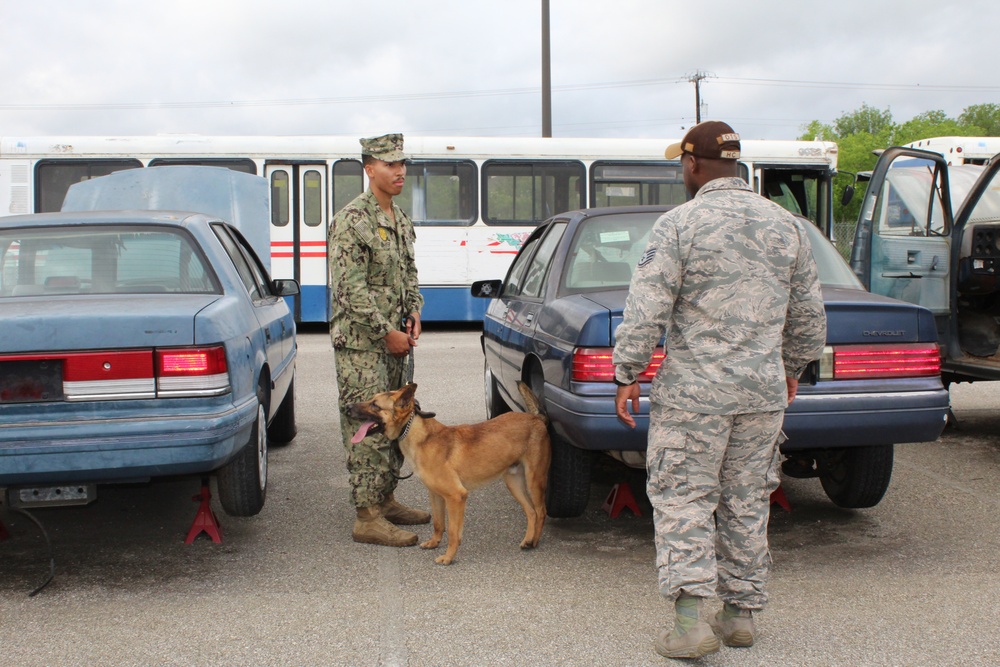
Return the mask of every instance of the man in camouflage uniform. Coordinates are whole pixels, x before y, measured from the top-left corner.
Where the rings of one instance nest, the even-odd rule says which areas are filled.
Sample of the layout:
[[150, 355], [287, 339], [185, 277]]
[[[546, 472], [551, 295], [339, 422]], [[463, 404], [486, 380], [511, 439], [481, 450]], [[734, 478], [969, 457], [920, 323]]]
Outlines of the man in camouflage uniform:
[[419, 292], [414, 252], [415, 235], [412, 222], [392, 199], [401, 192], [407, 171], [401, 133], [361, 139], [363, 165], [371, 187], [336, 214], [328, 233], [329, 272], [332, 300], [330, 332], [336, 358], [342, 436], [346, 451], [352, 500], [358, 512], [352, 533], [354, 541], [392, 546], [410, 546], [417, 543], [417, 534], [397, 527], [430, 522], [430, 513], [404, 506], [393, 498], [403, 460], [399, 450], [382, 434], [367, 435], [360, 421], [346, 413], [350, 404], [369, 400], [374, 394], [402, 387], [410, 353], [421, 333], [420, 312], [424, 300]]
[[[647, 452], [648, 494], [654, 509], [659, 587], [664, 597], [674, 603], [675, 626], [658, 637], [656, 651], [669, 658], [694, 658], [719, 650], [719, 638], [729, 646], [751, 646], [754, 638], [753, 611], [763, 609], [767, 600], [765, 586], [770, 566], [767, 532], [770, 494], [778, 487], [778, 441], [785, 406], [794, 398], [800, 376], [809, 362], [822, 356], [827, 324], [814, 261], [804, 228], [792, 214], [755, 193], [738, 175], [739, 137], [725, 122], [707, 121], [691, 128], [681, 143], [667, 147], [667, 159], [680, 157], [686, 189], [693, 199], [663, 215], [654, 226], [647, 249], [636, 267], [614, 351], [617, 416], [633, 428], [641, 394], [636, 382], [664, 333], [667, 355], [650, 387], [650, 423]], [[718, 595], [725, 604], [709, 624], [699, 618], [703, 599]]]

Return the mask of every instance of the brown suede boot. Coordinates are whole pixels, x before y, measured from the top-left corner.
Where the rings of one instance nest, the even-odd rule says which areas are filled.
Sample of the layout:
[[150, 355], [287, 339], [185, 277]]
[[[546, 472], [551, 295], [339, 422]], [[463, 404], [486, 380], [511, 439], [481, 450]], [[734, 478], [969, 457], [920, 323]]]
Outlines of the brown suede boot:
[[418, 542], [418, 536], [414, 533], [400, 529], [388, 521], [382, 516], [378, 507], [357, 508], [357, 516], [352, 533], [353, 540], [357, 542], [397, 547], [413, 546]]
[[395, 500], [394, 495], [390, 494], [383, 503], [379, 506], [382, 516], [390, 522], [397, 525], [409, 525], [426, 524], [430, 522], [431, 518], [431, 514], [421, 510], [404, 505]]

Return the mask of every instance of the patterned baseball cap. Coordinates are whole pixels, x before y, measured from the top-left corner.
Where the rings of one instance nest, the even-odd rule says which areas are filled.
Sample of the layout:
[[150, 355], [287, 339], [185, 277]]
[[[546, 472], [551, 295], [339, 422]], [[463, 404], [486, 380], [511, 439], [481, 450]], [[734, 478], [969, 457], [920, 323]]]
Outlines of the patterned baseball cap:
[[719, 121], [705, 121], [690, 128], [680, 143], [672, 144], [665, 149], [665, 158], [674, 159], [686, 152], [702, 158], [713, 159], [739, 159], [741, 150], [740, 137], [727, 123]]
[[403, 152], [403, 135], [399, 133], [394, 133], [370, 138], [364, 138], [359, 140], [362, 147], [362, 154], [367, 155], [386, 162], [394, 162], [406, 160], [407, 156]]

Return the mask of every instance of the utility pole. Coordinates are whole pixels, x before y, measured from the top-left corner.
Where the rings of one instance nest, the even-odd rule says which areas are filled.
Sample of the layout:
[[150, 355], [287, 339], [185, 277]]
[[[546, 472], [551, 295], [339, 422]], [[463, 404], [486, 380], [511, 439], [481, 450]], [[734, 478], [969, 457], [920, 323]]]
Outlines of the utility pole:
[[550, 48], [549, 25], [549, 0], [542, 0], [542, 75], [542, 137], [552, 137], [551, 106]]
[[701, 81], [709, 77], [710, 75], [698, 69], [694, 74], [688, 77], [688, 81], [694, 83], [695, 87], [696, 117], [696, 123], [701, 123], [701, 111], [702, 105], [700, 93], [700, 87]]

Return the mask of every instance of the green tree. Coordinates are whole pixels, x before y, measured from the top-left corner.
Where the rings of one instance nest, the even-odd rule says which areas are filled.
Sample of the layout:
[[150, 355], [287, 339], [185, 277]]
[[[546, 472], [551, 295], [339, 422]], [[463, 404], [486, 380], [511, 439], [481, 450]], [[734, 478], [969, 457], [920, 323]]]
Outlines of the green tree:
[[948, 136], [974, 136], [980, 129], [976, 127], [964, 125], [959, 121], [948, 117], [944, 111], [935, 110], [925, 112], [898, 126], [892, 141], [897, 145], [905, 145], [926, 138]]
[[991, 103], [971, 105], [964, 109], [958, 120], [960, 124], [975, 131], [963, 134], [963, 136], [1000, 136], [1000, 104]]
[[841, 137], [862, 133], [867, 133], [871, 135], [876, 135], [886, 129], [894, 127], [890, 109], [881, 110], [864, 103], [860, 109], [841, 116], [833, 123], [836, 134]]

